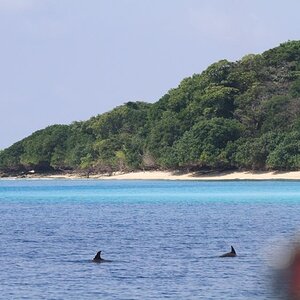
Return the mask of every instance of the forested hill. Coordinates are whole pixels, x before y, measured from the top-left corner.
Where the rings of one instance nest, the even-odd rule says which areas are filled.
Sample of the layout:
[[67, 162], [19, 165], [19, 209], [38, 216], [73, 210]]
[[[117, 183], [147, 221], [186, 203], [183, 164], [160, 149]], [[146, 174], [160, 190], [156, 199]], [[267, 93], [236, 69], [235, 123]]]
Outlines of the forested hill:
[[60, 170], [82, 170], [93, 172], [125, 171], [156, 168], [167, 169], [230, 169], [234, 168], [263, 170], [267, 169], [278, 170], [300, 170], [300, 41], [290, 41], [258, 55], [247, 55], [237, 62], [222, 60], [213, 64], [200, 74], [184, 79], [177, 88], [172, 89], [154, 104], [139, 102], [129, 102], [108, 112], [83, 122], [75, 122], [70, 125], [54, 125], [38, 131], [0, 152], [0, 171], [5, 172], [20, 172], [33, 169], [42, 172]]

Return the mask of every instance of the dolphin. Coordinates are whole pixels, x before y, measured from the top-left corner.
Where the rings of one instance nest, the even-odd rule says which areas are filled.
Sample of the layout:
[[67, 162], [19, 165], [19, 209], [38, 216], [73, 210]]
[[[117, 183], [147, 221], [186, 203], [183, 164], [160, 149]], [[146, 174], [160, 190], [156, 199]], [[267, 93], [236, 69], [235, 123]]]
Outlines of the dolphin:
[[233, 246], [231, 246], [231, 252], [226, 253], [220, 256], [221, 257], [236, 257], [237, 255], [235, 249], [234, 250]]
[[101, 252], [103, 251], [98, 251], [94, 258], [93, 257], [93, 262], [97, 263], [110, 262], [112, 261], [101, 258]]

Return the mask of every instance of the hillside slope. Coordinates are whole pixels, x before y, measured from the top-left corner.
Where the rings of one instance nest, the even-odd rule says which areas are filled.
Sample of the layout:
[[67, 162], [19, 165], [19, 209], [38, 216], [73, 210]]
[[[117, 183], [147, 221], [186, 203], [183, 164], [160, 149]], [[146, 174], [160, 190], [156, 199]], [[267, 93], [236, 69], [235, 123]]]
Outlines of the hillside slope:
[[64, 170], [85, 170], [91, 172], [125, 171], [156, 168], [167, 169], [199, 169], [204, 168], [217, 169], [296, 170], [300, 169], [300, 41], [290, 41], [259, 55], [247, 55], [237, 62], [222, 60], [213, 64], [200, 74], [184, 79], [177, 88], [171, 90], [154, 104], [139, 102], [129, 102], [106, 113], [94, 117], [84, 122], [75, 122], [70, 125], [54, 125], [38, 131], [0, 152], [0, 171], [8, 173], [16, 173], [32, 169], [41, 172]]

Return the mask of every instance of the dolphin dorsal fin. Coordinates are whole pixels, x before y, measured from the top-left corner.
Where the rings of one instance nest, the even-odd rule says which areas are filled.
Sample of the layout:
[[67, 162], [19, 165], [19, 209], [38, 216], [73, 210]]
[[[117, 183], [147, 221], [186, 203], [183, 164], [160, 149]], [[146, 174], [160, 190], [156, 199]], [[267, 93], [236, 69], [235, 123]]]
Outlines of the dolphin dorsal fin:
[[231, 253], [232, 253], [236, 254], [235, 249], [234, 250], [233, 246], [231, 246]]
[[94, 260], [101, 260], [101, 251], [100, 251], [98, 253], [97, 251], [96, 257], [95, 255]]

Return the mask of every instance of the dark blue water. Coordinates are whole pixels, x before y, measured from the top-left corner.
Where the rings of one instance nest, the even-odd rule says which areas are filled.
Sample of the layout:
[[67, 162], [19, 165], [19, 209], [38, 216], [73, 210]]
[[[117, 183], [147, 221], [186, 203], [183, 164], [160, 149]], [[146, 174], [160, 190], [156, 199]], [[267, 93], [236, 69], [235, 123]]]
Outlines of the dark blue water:
[[[300, 229], [300, 182], [290, 181], [236, 181], [226, 182], [142, 181], [69, 181], [65, 180], [51, 181], [1, 180], [0, 185], [0, 299], [274, 299], [269, 286], [268, 255], [275, 239], [290, 239]], [[98, 250], [102, 250], [102, 257], [112, 260], [111, 263], [95, 264], [90, 261]], [[235, 258], [219, 259], [219, 255], [230, 250], [232, 244], [239, 255]]]

